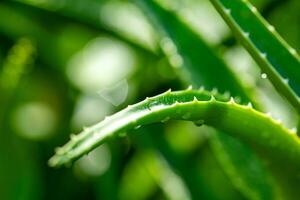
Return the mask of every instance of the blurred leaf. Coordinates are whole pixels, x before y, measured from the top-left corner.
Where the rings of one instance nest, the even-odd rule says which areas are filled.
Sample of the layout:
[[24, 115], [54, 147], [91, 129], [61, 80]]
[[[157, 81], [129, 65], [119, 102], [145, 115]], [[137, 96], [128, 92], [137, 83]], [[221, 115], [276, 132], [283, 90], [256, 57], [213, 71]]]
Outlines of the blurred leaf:
[[[117, 113], [97, 124], [89, 128], [85, 128], [79, 135], [71, 135], [71, 139], [67, 144], [62, 147], [57, 149], [56, 154], [49, 161], [50, 166], [57, 167], [72, 162], [101, 144], [105, 141], [114, 136], [118, 136], [123, 137], [126, 131], [134, 128], [138, 128], [143, 125], [149, 124], [161, 121], [165, 122], [171, 119], [184, 120], [192, 121], [199, 126], [204, 124], [218, 128], [224, 131], [228, 131], [232, 136], [236, 137], [250, 145], [265, 156], [268, 161], [283, 169], [288, 167], [292, 173], [299, 170], [300, 163], [299, 156], [300, 150], [299, 139], [293, 130], [289, 130], [266, 114], [258, 112], [248, 105], [244, 105], [236, 104], [231, 97], [229, 101], [226, 97], [217, 95], [213, 96], [211, 92], [195, 90], [186, 90], [175, 92], [168, 91], [160, 95], [146, 99], [146, 100], [131, 106]], [[282, 159], [285, 159], [285, 163], [281, 163]], [[238, 121], [239, 126], [235, 126]]]
[[[246, 1], [238, 0], [211, 0], [213, 4], [244, 46], [256, 61], [261, 69], [262, 73], [266, 73], [268, 77], [275, 87], [277, 91], [285, 97], [295, 108], [300, 114], [300, 105], [299, 98], [289, 86], [290, 85], [300, 96], [300, 58], [295, 49], [291, 47], [276, 33], [275, 28], [262, 18], [255, 7]], [[287, 77], [287, 80], [283, 79]]]
[[[177, 48], [178, 53], [182, 58], [182, 65], [184, 72], [188, 74], [188, 80], [197, 86], [204, 85], [210, 88], [216, 87], [222, 91], [229, 90], [232, 94], [240, 96], [247, 100], [248, 94], [243, 88], [237, 79], [229, 69], [212, 50], [212, 49], [203, 42], [199, 36], [194, 33], [191, 29], [184, 24], [173, 14], [165, 10], [153, 1], [138, 1], [141, 5], [161, 32], [162, 38], [170, 37], [169, 43], [175, 42], [174, 48]], [[262, 182], [260, 177], [265, 177], [264, 179], [268, 180], [266, 173], [260, 161], [253, 155], [251, 156], [253, 165], [256, 165], [256, 168], [261, 170], [253, 170], [253, 167], [248, 162], [244, 162], [242, 166], [240, 164], [237, 160], [245, 160], [249, 159], [247, 155], [251, 150], [238, 142], [228, 145], [229, 142], [226, 142], [226, 135], [222, 133], [218, 133], [212, 140], [218, 140], [219, 147], [219, 151], [215, 151], [215, 156], [219, 159], [221, 164], [225, 164], [222, 162], [223, 154], [227, 155], [228, 162], [231, 162], [231, 168], [227, 169], [228, 165], [223, 165], [224, 170], [232, 180], [236, 187], [242, 191], [245, 196], [252, 198], [254, 193], [258, 193], [262, 197], [265, 195], [273, 196], [270, 181]], [[242, 187], [234, 181], [237, 177], [244, 177], [240, 179], [244, 187]], [[258, 174], [255, 176], [249, 177], [244, 171]], [[265, 189], [259, 190], [261, 187], [255, 187], [255, 185], [263, 185]], [[162, 43], [162, 49], [166, 48], [164, 43]], [[220, 137], [219, 134], [223, 134], [221, 139]], [[230, 171], [235, 171], [235, 173], [230, 173]]]

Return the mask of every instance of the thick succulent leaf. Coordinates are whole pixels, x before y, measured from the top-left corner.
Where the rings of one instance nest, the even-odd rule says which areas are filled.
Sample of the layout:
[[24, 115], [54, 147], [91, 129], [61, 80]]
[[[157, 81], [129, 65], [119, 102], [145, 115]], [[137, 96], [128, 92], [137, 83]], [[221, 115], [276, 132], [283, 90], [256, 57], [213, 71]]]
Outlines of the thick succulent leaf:
[[241, 42], [258, 64], [262, 71], [262, 73], [266, 73], [268, 77], [278, 92], [282, 95], [300, 112], [300, 103], [297, 94], [300, 95], [300, 58], [295, 49], [292, 48], [279, 36], [274, 27], [261, 17], [256, 8], [250, 4], [247, 0], [211, 0], [212, 3]]
[[[201, 90], [187, 90], [174, 92], [168, 91], [155, 97], [147, 98], [143, 101], [134, 105], [129, 106], [123, 110], [107, 118], [103, 121], [91, 127], [85, 129], [78, 135], [72, 135], [70, 141], [65, 145], [57, 149], [56, 154], [50, 159], [49, 164], [56, 167], [69, 163], [77, 159], [81, 156], [89, 152], [110, 138], [119, 135], [123, 136], [127, 130], [137, 128], [144, 125], [159, 122], [165, 122], [169, 120], [185, 120], [194, 122], [197, 125], [206, 125], [214, 127], [224, 131], [250, 145], [256, 150], [265, 156], [272, 163], [276, 163], [282, 166], [282, 160], [285, 161], [284, 165], [288, 165], [291, 171], [300, 169], [300, 139], [296, 136], [295, 132], [286, 128], [279, 122], [273, 119], [268, 115], [255, 110], [249, 105], [242, 105], [236, 104], [232, 97], [229, 102], [221, 98], [212, 96], [211, 93]], [[239, 126], [235, 126], [238, 122]]]
[[[202, 39], [185, 24], [181, 22], [179, 18], [174, 14], [164, 9], [153, 1], [137, 1], [145, 11], [161, 33], [162, 40], [161, 44], [171, 62], [176, 58], [181, 56], [183, 62], [182, 67], [183, 74], [187, 74], [187, 80], [197, 86], [203, 84], [207, 87], [216, 87], [222, 91], [229, 90], [232, 94], [241, 96], [246, 99], [248, 95], [237, 79], [223, 62]], [[267, 174], [260, 162], [254, 154], [250, 159], [248, 155], [251, 150], [246, 146], [237, 141], [235, 143], [229, 142], [236, 139], [228, 138], [228, 142], [226, 142], [228, 136], [222, 132], [210, 139], [218, 141], [211, 142], [212, 148], [215, 148], [215, 144], [218, 144], [218, 151], [214, 151], [215, 155], [225, 171], [237, 188], [247, 197], [252, 199], [254, 193], [262, 198], [268, 194], [272, 196], [271, 184], [267, 180]], [[231, 162], [230, 168], [222, 162], [223, 155], [227, 154], [228, 162]], [[248, 160], [251, 159], [251, 162], [246, 162], [242, 165], [236, 160]], [[257, 174], [254, 176], [248, 176], [245, 171], [251, 174]], [[241, 180], [238, 184], [235, 180], [237, 179]], [[257, 166], [254, 168], [259, 170], [254, 170], [253, 166]], [[231, 173], [234, 169], [235, 173]], [[245, 187], [240, 187], [242, 185]]]

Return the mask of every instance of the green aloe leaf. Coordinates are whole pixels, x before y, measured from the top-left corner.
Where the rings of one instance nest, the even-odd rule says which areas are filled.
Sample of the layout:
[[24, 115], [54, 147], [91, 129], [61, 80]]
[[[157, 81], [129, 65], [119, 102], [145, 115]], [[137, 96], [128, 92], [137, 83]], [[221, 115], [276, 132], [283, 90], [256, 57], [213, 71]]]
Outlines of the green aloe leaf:
[[[78, 135], [72, 135], [70, 141], [65, 145], [57, 149], [56, 154], [49, 161], [50, 166], [57, 167], [71, 162], [86, 154], [101, 144], [108, 139], [118, 135], [123, 136], [126, 131], [131, 129], [138, 128], [144, 125], [159, 122], [165, 122], [169, 120], [185, 120], [194, 122], [197, 126], [202, 125], [212, 126], [224, 131], [250, 145], [264, 156], [272, 163], [277, 163], [279, 166], [291, 164], [289, 168], [291, 171], [300, 169], [300, 141], [295, 132], [286, 128], [279, 122], [273, 119], [268, 115], [257, 111], [250, 105], [241, 105], [234, 102], [232, 97], [228, 102], [225, 97], [212, 96], [211, 93], [203, 90], [195, 90], [189, 89], [182, 91], [174, 92], [168, 91], [155, 97], [147, 98], [143, 101], [134, 105], [129, 106], [123, 110], [107, 118], [103, 121], [91, 127], [85, 129]], [[286, 163], [281, 163], [283, 159]], [[239, 126], [235, 126], [238, 122]]]
[[300, 114], [300, 104], [298, 95], [300, 95], [300, 58], [295, 49], [289, 46], [279, 35], [275, 30], [275, 28], [271, 25], [258, 13], [257, 9], [246, 0], [211, 0], [211, 1], [217, 10], [235, 34], [236, 36], [258, 64], [262, 71], [262, 73], [266, 73], [276, 90], [288, 100], [296, 109]]
[[[179, 66], [187, 81], [192, 83], [196, 86], [204, 85], [210, 88], [216, 87], [222, 91], [229, 90], [232, 94], [241, 96], [245, 99], [249, 99], [249, 94], [241, 85], [241, 84], [225, 64], [199, 36], [185, 24], [181, 22], [179, 18], [174, 14], [164, 9], [153, 1], [136, 1], [145, 11], [149, 16], [158, 30], [160, 30], [162, 50], [163, 48], [166, 54], [169, 58], [171, 63], [175, 60], [182, 60], [182, 65]], [[268, 180], [266, 172], [260, 162], [247, 146], [243, 145], [239, 141], [231, 142], [235, 138], [231, 138], [227, 135], [219, 132], [215, 137], [211, 138], [211, 145], [213, 149], [218, 149], [218, 151], [214, 151], [216, 156], [223, 168], [234, 184], [244, 195], [251, 199], [256, 199], [257, 195], [263, 198], [267, 196], [271, 199], [273, 194], [270, 181], [262, 181], [261, 177], [265, 177], [264, 180]], [[227, 155], [228, 162], [224, 163], [223, 155]], [[251, 160], [248, 162], [240, 162], [240, 160]], [[248, 173], [257, 175], [249, 176]], [[237, 178], [241, 181], [236, 182]], [[249, 154], [252, 154], [249, 159]]]
[[233, 73], [217, 55], [212, 48], [205, 43], [194, 31], [185, 24], [181, 22], [179, 18], [174, 14], [166, 10], [154, 1], [136, 1], [139, 6], [143, 9], [160, 34], [160, 41], [161, 47], [169, 59], [172, 65], [182, 71], [183, 80], [184, 79], [189, 82], [192, 80], [193, 85], [198, 86], [204, 85], [211, 90], [217, 86], [219, 90], [224, 92], [228, 90], [233, 94], [243, 97], [247, 96], [243, 91], [243, 89], [237, 78], [233, 74]]

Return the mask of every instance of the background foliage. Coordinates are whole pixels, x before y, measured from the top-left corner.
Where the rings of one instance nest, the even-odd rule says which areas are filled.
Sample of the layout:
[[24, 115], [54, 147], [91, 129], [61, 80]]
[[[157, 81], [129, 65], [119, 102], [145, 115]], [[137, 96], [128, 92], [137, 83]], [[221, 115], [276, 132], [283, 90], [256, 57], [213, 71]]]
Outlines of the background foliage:
[[[5, 0], [0, 2], [0, 177], [0, 199], [201, 199], [285, 199], [289, 194], [291, 199], [297, 197], [297, 183], [292, 183], [295, 188], [288, 186], [290, 191], [277, 189], [282, 187], [262, 165], [249, 148], [242, 146], [233, 139], [222, 135], [207, 127], [197, 127], [187, 122], [170, 122], [167, 126], [163, 124], [156, 124], [134, 130], [130, 136], [122, 135], [120, 139], [110, 141], [76, 162], [71, 168], [52, 169], [48, 167], [47, 162], [55, 146], [63, 144], [69, 137], [69, 133], [82, 131], [82, 127], [92, 125], [126, 106], [167, 90], [185, 89], [188, 85], [199, 86], [203, 85], [211, 90], [216, 87], [223, 93], [229, 92], [241, 100], [258, 103], [263, 111], [271, 113], [274, 118], [282, 120], [286, 127], [293, 128], [297, 123], [297, 112], [278, 94], [265, 75], [236, 40], [227, 26], [208, 0], [119, 1], [115, 0]], [[300, 50], [300, 2], [296, 0], [253, 0], [251, 1], [287, 42], [297, 50]], [[226, 141], [228, 147], [224, 153], [224, 144], [218, 141]], [[236, 148], [244, 150], [236, 152]], [[226, 155], [233, 155], [229, 159]]]

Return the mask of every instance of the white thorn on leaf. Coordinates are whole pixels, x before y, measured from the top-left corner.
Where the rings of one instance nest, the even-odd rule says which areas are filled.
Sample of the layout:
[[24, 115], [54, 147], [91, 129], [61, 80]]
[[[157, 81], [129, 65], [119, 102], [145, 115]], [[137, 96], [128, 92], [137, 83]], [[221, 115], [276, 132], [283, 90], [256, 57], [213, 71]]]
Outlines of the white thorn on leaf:
[[192, 90], [193, 89], [192, 85], [189, 85], [186, 90]]
[[202, 85], [199, 89], [200, 92], [203, 92], [205, 89], [204, 85], [203, 87]]
[[229, 98], [230, 97], [230, 93], [231, 92], [227, 91], [223, 94], [225, 98]]
[[231, 97], [228, 103], [233, 104], [235, 103], [235, 101], [233, 97]]
[[196, 96], [194, 96], [193, 101], [194, 102], [198, 102], [198, 100]]
[[289, 83], [289, 79], [283, 79], [283, 81], [286, 85], [287, 84]]
[[231, 9], [229, 9], [225, 8], [224, 11], [226, 14], [230, 14], [231, 13]]
[[265, 59], [266, 57], [267, 59], [267, 53], [260, 53], [260, 56]]
[[164, 93], [167, 94], [171, 93], [172, 89], [171, 91], [171, 88], [169, 89]]
[[241, 102], [241, 98], [239, 97], [234, 97], [234, 99], [236, 103], [240, 103]]
[[216, 101], [215, 97], [213, 96], [215, 95], [211, 95], [210, 101], [212, 102]]
[[248, 32], [243, 32], [244, 37], [248, 38], [250, 35], [250, 33]]
[[213, 88], [211, 92], [211, 94], [216, 95], [218, 94], [218, 89], [217, 88]]
[[250, 101], [247, 105], [248, 108], [253, 108], [252, 103]]

